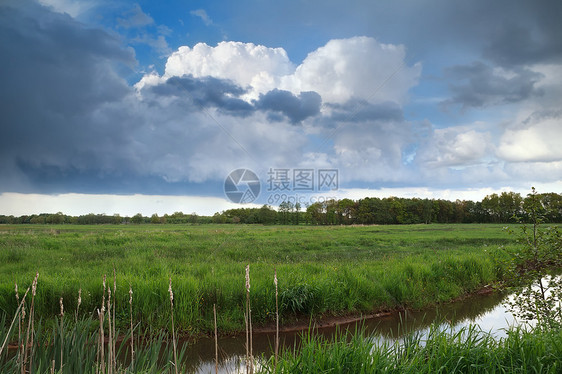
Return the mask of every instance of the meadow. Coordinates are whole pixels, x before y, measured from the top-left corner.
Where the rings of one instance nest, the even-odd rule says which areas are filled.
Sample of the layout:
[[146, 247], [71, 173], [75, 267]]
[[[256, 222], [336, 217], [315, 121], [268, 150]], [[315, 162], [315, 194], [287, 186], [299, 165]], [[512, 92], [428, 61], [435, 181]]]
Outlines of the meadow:
[[59, 298], [63, 297], [65, 310], [76, 311], [79, 289], [81, 293], [80, 316], [95, 316], [103, 297], [102, 275], [107, 275], [107, 285], [113, 285], [115, 268], [116, 291], [114, 295], [117, 325], [126, 328], [129, 322], [129, 286], [134, 291], [133, 319], [141, 326], [157, 329], [169, 327], [170, 314], [168, 288], [170, 277], [173, 284], [176, 329], [185, 337], [213, 331], [213, 305], [216, 305], [218, 330], [223, 334], [244, 331], [245, 267], [250, 264], [252, 318], [255, 326], [271, 325], [275, 320], [275, 291], [273, 276], [276, 269], [279, 282], [280, 323], [286, 325], [311, 317], [338, 316], [404, 308], [418, 308], [460, 297], [503, 278], [506, 264], [501, 260], [516, 245], [515, 238], [502, 230], [502, 226], [489, 224], [376, 226], [156, 225], [26, 225], [0, 225], [0, 309], [8, 319], [14, 315], [17, 307], [13, 284], [18, 283], [21, 294], [31, 283], [37, 271], [39, 275], [35, 305], [35, 314], [44, 321], [55, 320], [59, 312]]

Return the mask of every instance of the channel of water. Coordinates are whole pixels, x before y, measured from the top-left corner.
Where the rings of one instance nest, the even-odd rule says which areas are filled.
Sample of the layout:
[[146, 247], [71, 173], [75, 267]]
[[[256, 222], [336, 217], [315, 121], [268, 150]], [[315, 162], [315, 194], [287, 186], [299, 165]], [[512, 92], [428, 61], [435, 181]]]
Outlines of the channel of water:
[[[514, 317], [502, 303], [508, 295], [497, 293], [490, 293], [470, 296], [460, 301], [438, 305], [434, 307], [418, 311], [402, 311], [357, 322], [340, 324], [336, 327], [318, 328], [317, 333], [331, 338], [338, 328], [340, 332], [348, 329], [355, 330], [358, 326], [363, 326], [368, 334], [376, 339], [395, 341], [401, 337], [406, 332], [418, 331], [422, 333], [434, 322], [448, 324], [453, 331], [471, 324], [478, 324], [483, 331], [492, 333], [498, 338], [506, 335], [504, 330], [517, 323]], [[220, 337], [218, 341], [219, 351], [219, 373], [226, 373], [244, 372], [245, 334], [234, 336]], [[213, 338], [202, 338], [187, 347], [186, 358], [190, 373], [215, 373], [215, 344]], [[255, 357], [272, 355], [276, 333], [253, 333], [253, 351]], [[301, 332], [280, 333], [280, 347], [292, 348], [300, 343]]]

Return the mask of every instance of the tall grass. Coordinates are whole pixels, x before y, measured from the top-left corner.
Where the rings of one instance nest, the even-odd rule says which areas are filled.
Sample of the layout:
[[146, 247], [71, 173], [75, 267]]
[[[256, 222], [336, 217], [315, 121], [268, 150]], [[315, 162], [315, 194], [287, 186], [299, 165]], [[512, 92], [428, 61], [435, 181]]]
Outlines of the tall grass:
[[[76, 320], [76, 315], [65, 313], [64, 309], [63, 298], [59, 298], [59, 323], [46, 325], [42, 320], [35, 324], [33, 316], [34, 295], [39, 290], [37, 273], [35, 278], [21, 299], [15, 286], [18, 306], [11, 323], [7, 323], [5, 312], [0, 321], [0, 335], [3, 341], [0, 351], [0, 373], [55, 373], [70, 373], [157, 373], [172, 370], [176, 372], [186, 372], [186, 366], [182, 364], [185, 353], [185, 346], [177, 353], [175, 335], [173, 335], [173, 346], [169, 345], [165, 330], [156, 331], [151, 328], [146, 329], [140, 333], [144, 342], [138, 350], [133, 350], [134, 330], [131, 318], [131, 330], [118, 342], [118, 333], [113, 322], [111, 311], [115, 304], [110, 287], [106, 289], [106, 276], [102, 280], [104, 291], [102, 299], [101, 310], [97, 309], [98, 319], [92, 315]], [[26, 317], [24, 313], [27, 295], [31, 288], [32, 294], [27, 323], [27, 327], [14, 331], [14, 322], [23, 323]], [[170, 280], [170, 294], [172, 326], [173, 331], [173, 297]], [[129, 305], [132, 312], [132, 289], [129, 289]], [[8, 341], [14, 341], [18, 343], [8, 349]], [[131, 349], [127, 356], [129, 341]], [[117, 286], [114, 280], [114, 291]]]
[[434, 326], [426, 338], [419, 334], [409, 335], [397, 344], [385, 343], [377, 343], [365, 335], [364, 331], [341, 334], [332, 340], [308, 333], [303, 338], [302, 348], [283, 352], [276, 365], [272, 357], [261, 366], [259, 373], [383, 373], [536, 373], [560, 373], [562, 369], [562, 330], [539, 330], [527, 331], [520, 328], [514, 328], [508, 331], [506, 338], [498, 339], [474, 326], [467, 327], [453, 333]]

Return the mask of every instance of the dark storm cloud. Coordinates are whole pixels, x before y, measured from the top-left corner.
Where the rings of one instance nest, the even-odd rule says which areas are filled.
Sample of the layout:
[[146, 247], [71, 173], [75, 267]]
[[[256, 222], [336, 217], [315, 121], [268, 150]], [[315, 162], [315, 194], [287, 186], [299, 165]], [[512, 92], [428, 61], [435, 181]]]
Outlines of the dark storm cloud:
[[255, 110], [250, 104], [238, 97], [246, 92], [246, 91], [231, 81], [212, 77], [195, 78], [191, 76], [185, 76], [181, 77], [172, 77], [162, 84], [147, 89], [159, 96], [172, 96], [180, 98], [187, 98], [193, 101], [196, 106], [204, 108], [211, 107], [216, 107], [221, 111], [232, 115], [241, 116], [246, 116], [251, 114]]
[[562, 12], [562, 1], [534, 1], [532, 2], [515, 2], [515, 6], [519, 9], [519, 17], [501, 20], [496, 25], [491, 31], [488, 43], [484, 51], [484, 55], [500, 65], [510, 67], [510, 66], [527, 65], [537, 63], [562, 62], [562, 23], [560, 19]]
[[111, 107], [133, 91], [116, 73], [117, 64], [132, 66], [136, 63], [133, 52], [122, 47], [120, 41], [113, 36], [98, 29], [89, 29], [65, 14], [55, 13], [44, 7], [28, 1], [7, 1], [0, 5], [0, 93], [1, 132], [0, 141], [1, 176], [0, 189], [17, 189], [26, 173], [19, 165], [52, 165], [63, 169], [67, 167], [84, 167], [94, 162], [102, 163], [103, 153], [119, 144], [125, 144], [126, 132], [122, 125], [118, 109], [110, 121], [105, 122], [99, 106]]
[[352, 99], [343, 104], [329, 104], [333, 111], [329, 119], [334, 121], [343, 122], [385, 121], [403, 121], [404, 119], [402, 109], [397, 104], [392, 102], [375, 104], [359, 99]]
[[272, 120], [279, 120], [283, 118], [279, 115], [284, 115], [294, 124], [298, 123], [309, 117], [314, 116], [319, 114], [322, 100], [319, 94], [315, 92], [302, 92], [297, 96], [290, 92], [283, 90], [275, 89], [264, 94], [261, 94], [258, 100], [254, 102], [256, 108], [260, 110], [272, 112], [269, 117]]
[[446, 74], [450, 81], [459, 83], [450, 83], [450, 89], [452, 93], [452, 97], [441, 104], [447, 106], [454, 105], [461, 105], [463, 109], [474, 107], [482, 107], [499, 104], [519, 102], [532, 96], [541, 94], [543, 93], [535, 88], [535, 84], [543, 77], [542, 74], [519, 68], [511, 71], [495, 71], [493, 67], [487, 64], [480, 62], [475, 62], [469, 65], [456, 66], [446, 69]]

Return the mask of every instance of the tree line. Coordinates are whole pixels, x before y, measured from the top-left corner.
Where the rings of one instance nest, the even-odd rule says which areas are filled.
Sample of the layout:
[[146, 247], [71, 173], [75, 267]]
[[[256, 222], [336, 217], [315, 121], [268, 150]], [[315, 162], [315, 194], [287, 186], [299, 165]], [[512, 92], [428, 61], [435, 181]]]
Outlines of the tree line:
[[[212, 217], [208, 216], [200, 216], [195, 213], [187, 214], [180, 212], [159, 216], [155, 214], [149, 217], [138, 214], [131, 217], [116, 215], [92, 214], [77, 216], [69, 216], [60, 212], [53, 214], [26, 215], [18, 217], [0, 215], [0, 224], [140, 224], [144, 223], [163, 224], [197, 224], [220, 223], [264, 224], [269, 225], [276, 224], [341, 225], [364, 224], [477, 223], [510, 223], [528, 220], [525, 206], [529, 204], [530, 194], [525, 197], [513, 192], [503, 192], [499, 194], [492, 194], [477, 202], [464, 200], [451, 201], [439, 199], [400, 198], [396, 197], [330, 200], [302, 206], [298, 203], [284, 202], [276, 209], [268, 205], [257, 208], [237, 208], [215, 213]], [[546, 221], [552, 223], [562, 223], [562, 195], [555, 193], [535, 194]]]
[[[267, 205], [260, 208], [244, 208], [232, 209], [216, 214], [212, 217], [214, 222], [231, 223], [292, 224], [333, 225], [368, 224], [404, 224], [457, 223], [510, 223], [529, 220], [525, 207], [529, 202], [530, 196], [523, 198], [520, 194], [512, 192], [503, 192], [499, 194], [492, 194], [477, 202], [464, 200], [451, 201], [439, 199], [399, 198], [398, 197], [376, 198], [369, 197], [358, 200], [344, 199], [313, 203], [305, 207], [289, 202], [282, 203], [276, 211]], [[553, 223], [562, 223], [562, 195], [554, 193], [536, 194], [547, 221]]]

